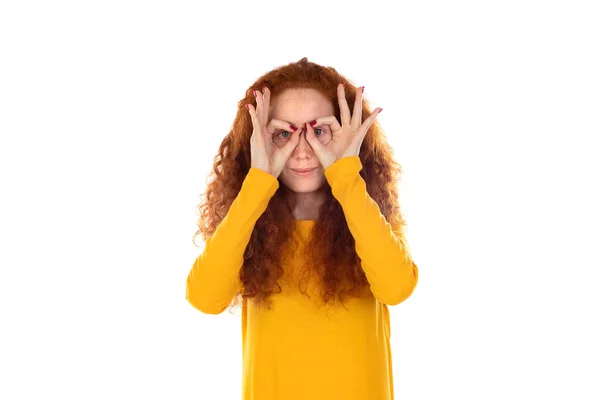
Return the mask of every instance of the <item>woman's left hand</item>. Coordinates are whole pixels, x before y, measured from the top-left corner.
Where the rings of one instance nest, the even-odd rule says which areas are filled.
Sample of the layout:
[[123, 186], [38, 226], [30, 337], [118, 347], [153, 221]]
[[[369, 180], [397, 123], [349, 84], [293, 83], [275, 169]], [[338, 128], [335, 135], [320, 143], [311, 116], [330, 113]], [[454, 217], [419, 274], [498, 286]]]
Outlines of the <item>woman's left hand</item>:
[[351, 116], [349, 108], [345, 95], [344, 86], [341, 82], [337, 88], [338, 100], [340, 108], [341, 127], [335, 116], [322, 117], [312, 122], [312, 125], [329, 125], [332, 130], [332, 140], [327, 144], [322, 144], [317, 138], [314, 133], [313, 127], [308, 123], [305, 124], [306, 130], [306, 140], [310, 144], [318, 159], [325, 169], [340, 159], [351, 156], [358, 156], [364, 138], [377, 115], [381, 112], [381, 108], [374, 110], [364, 122], [361, 121], [362, 117], [362, 96], [365, 86], [358, 88], [355, 100], [353, 112]]

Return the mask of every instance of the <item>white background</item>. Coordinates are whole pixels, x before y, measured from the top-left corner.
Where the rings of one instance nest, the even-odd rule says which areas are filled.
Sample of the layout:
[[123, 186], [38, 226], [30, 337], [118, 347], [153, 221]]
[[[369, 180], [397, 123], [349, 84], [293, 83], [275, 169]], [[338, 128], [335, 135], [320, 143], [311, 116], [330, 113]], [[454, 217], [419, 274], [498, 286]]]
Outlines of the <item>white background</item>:
[[240, 314], [204, 315], [185, 301], [185, 279], [200, 250], [191, 243], [197, 217], [195, 209], [220, 142], [228, 132], [245, 89], [264, 72], [302, 58], [334, 67], [358, 86], [365, 85], [365, 100], [384, 109], [378, 118], [404, 170], [400, 199], [408, 223], [407, 236], [420, 272], [419, 286], [407, 301], [391, 308], [394, 382], [398, 399], [600, 399], [599, 303], [599, 163], [600, 109], [599, 14], [590, 1], [518, 1], [508, 1], [300, 2], [243, 1], [220, 5], [198, 1], [2, 2], [0, 9], [0, 240], [0, 399], [238, 399], [241, 388], [241, 347]]

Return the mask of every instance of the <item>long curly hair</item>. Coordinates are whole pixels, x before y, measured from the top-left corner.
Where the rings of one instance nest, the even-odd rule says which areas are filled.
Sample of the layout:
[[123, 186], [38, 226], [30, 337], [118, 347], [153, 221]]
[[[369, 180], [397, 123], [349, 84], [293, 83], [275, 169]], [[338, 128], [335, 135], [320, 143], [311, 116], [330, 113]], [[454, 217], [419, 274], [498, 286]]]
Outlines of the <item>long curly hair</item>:
[[[213, 168], [209, 176], [207, 188], [197, 209], [198, 229], [193, 236], [193, 243], [198, 235], [206, 242], [216, 230], [239, 192], [251, 166], [250, 138], [253, 131], [252, 120], [244, 104], [257, 104], [252, 90], [261, 90], [264, 85], [270, 88], [272, 100], [287, 89], [302, 88], [315, 89], [330, 99], [334, 106], [335, 114], [340, 122], [337, 86], [342, 81], [345, 85], [345, 92], [349, 106], [354, 104], [357, 88], [333, 68], [319, 65], [310, 61], [305, 57], [298, 61], [278, 67], [260, 77], [246, 90], [245, 97], [239, 101], [237, 113], [230, 131], [224, 138], [214, 159]], [[305, 248], [306, 267], [301, 273], [300, 292], [308, 295], [301, 286], [312, 277], [317, 277], [323, 304], [333, 304], [338, 300], [343, 301], [346, 296], [358, 297], [369, 285], [355, 250], [355, 241], [349, 229], [341, 206], [332, 194], [330, 185], [326, 181], [323, 188], [325, 198]], [[245, 250], [239, 277], [242, 284], [230, 305], [230, 310], [239, 305], [243, 298], [254, 298], [257, 304], [262, 302], [270, 308], [272, 294], [282, 292], [278, 280], [283, 276], [282, 259], [282, 249], [289, 248], [294, 228], [293, 212], [296, 199], [280, 180], [279, 188], [271, 199], [266, 210], [257, 221]], [[378, 205], [381, 213], [395, 230], [405, 225], [398, 202], [397, 183], [402, 173], [401, 165], [393, 160], [393, 153], [376, 119], [363, 140], [359, 156], [363, 167], [360, 174], [366, 183], [367, 192]], [[363, 121], [372, 113], [367, 102], [363, 97], [362, 114]]]

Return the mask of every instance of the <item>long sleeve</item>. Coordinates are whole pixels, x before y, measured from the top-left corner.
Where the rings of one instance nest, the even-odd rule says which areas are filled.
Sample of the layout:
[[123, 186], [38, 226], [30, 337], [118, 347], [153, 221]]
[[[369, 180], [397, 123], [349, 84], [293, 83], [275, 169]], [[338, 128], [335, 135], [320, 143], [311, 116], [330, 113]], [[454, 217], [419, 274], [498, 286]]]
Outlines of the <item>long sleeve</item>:
[[350, 156], [338, 160], [325, 170], [325, 176], [332, 189], [332, 193], [341, 205], [351, 233], [355, 240], [356, 251], [361, 260], [361, 265], [369, 282], [372, 294], [381, 302], [390, 305], [399, 304], [410, 296], [416, 286], [418, 279], [418, 268], [412, 259], [408, 245], [401, 227], [395, 228], [390, 225], [381, 213], [378, 205], [370, 196], [367, 191], [365, 182], [359, 173], [362, 168], [359, 156]]
[[197, 309], [208, 314], [219, 314], [227, 308], [240, 287], [239, 271], [243, 264], [243, 256], [256, 222], [266, 209], [271, 198], [279, 188], [279, 182], [274, 176], [256, 168], [251, 168], [248, 173], [236, 198], [233, 202], [226, 216], [221, 222], [214, 233], [206, 242], [205, 248], [195, 261], [186, 281], [186, 299]]

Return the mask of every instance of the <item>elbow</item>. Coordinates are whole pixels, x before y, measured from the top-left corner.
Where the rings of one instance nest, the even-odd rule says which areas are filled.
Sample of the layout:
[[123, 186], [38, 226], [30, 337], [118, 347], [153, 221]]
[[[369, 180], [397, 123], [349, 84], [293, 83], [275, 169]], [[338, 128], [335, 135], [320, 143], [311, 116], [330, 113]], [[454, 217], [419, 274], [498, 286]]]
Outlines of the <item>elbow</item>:
[[224, 306], [218, 302], [214, 301], [204, 294], [196, 289], [191, 288], [188, 282], [186, 286], [186, 300], [196, 309], [205, 314], [209, 314], [216, 315], [221, 314], [227, 307], [227, 305]]
[[416, 287], [418, 280], [418, 268], [411, 259], [410, 271], [408, 276], [404, 275], [395, 281], [399, 283], [391, 290], [387, 291], [387, 293], [376, 296], [380, 302], [384, 303], [390, 306], [398, 305], [410, 297]]
[[396, 291], [384, 297], [380, 301], [390, 306], [398, 305], [403, 302], [410, 297], [414, 290], [415, 286], [406, 286], [401, 289], [403, 290]]
[[216, 315], [221, 314], [225, 310], [227, 306], [224, 307], [216, 304], [213, 302], [203, 301], [196, 298], [193, 298], [189, 296], [186, 296], [186, 300], [196, 309], [205, 314], [209, 314]]

